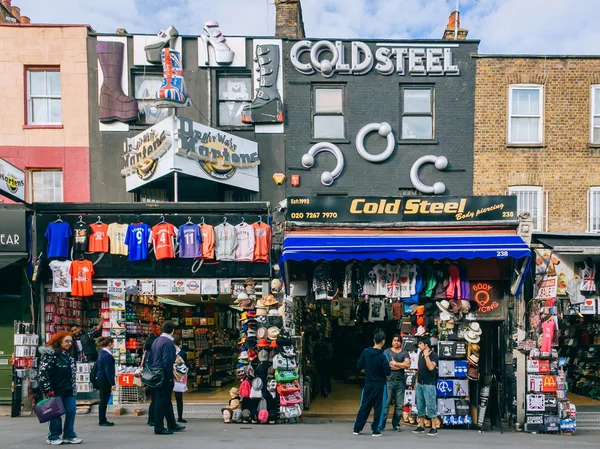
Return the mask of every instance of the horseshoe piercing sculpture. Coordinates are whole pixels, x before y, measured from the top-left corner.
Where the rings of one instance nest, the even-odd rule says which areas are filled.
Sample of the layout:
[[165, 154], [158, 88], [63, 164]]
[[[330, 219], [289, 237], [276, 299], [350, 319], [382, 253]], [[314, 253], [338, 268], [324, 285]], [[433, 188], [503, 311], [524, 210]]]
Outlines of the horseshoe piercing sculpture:
[[410, 173], [410, 180], [414, 187], [420, 192], [430, 194], [441, 194], [445, 192], [446, 188], [445, 184], [441, 182], [437, 182], [432, 186], [428, 186], [422, 183], [419, 178], [419, 170], [421, 166], [427, 163], [433, 163], [438, 170], [444, 170], [448, 164], [447, 158], [443, 156], [428, 155], [420, 158], [413, 164]]
[[[337, 63], [339, 58], [339, 54], [334, 44], [328, 41], [320, 41], [313, 45], [310, 51], [310, 60], [313, 67], [322, 72], [323, 75], [327, 77], [333, 75], [334, 68]], [[327, 59], [320, 61], [318, 59], [318, 55], [325, 49], [332, 53], [333, 57], [331, 61]]]
[[[390, 124], [386, 122], [380, 123], [373, 123], [365, 125], [359, 132], [356, 137], [356, 144], [355, 142], [356, 149], [360, 156], [367, 161], [375, 163], [384, 161], [391, 156], [395, 149], [395, 139]], [[368, 133], [376, 130], [382, 137], [386, 137], [387, 143], [385, 150], [381, 153], [377, 155], [373, 155], [367, 152], [364, 146], [364, 139]]]
[[336, 167], [331, 171], [324, 171], [321, 175], [321, 181], [323, 185], [328, 186], [332, 185], [335, 179], [339, 177], [344, 167], [344, 159], [343, 154], [337, 146], [328, 142], [321, 142], [312, 146], [307, 153], [302, 156], [302, 165], [306, 168], [311, 168], [314, 164], [316, 155], [322, 152], [327, 152], [333, 154], [337, 161]]

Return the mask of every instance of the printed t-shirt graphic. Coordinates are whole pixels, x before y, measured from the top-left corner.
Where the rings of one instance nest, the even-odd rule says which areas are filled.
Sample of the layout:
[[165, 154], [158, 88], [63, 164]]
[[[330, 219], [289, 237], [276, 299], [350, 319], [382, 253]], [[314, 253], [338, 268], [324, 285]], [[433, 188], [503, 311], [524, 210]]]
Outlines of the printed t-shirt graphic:
[[202, 259], [215, 259], [215, 234], [213, 226], [206, 224], [200, 226], [201, 233], [202, 247]]
[[269, 263], [269, 252], [271, 247], [272, 235], [270, 226], [268, 224], [261, 222], [256, 222], [251, 225], [254, 229], [255, 237], [254, 258], [254, 262]]
[[88, 251], [98, 253], [105, 253], [109, 251], [108, 224], [100, 223], [95, 223], [90, 225], [91, 231], [89, 238]]
[[391, 298], [397, 298], [401, 297], [402, 288], [401, 287], [400, 278], [401, 266], [397, 264], [388, 264], [386, 267], [386, 297]]
[[174, 258], [174, 240], [177, 236], [177, 228], [173, 225], [169, 223], [160, 223], [152, 227], [152, 239], [155, 255], [157, 260]]
[[73, 249], [76, 251], [88, 251], [88, 239], [90, 231], [89, 227], [86, 223], [78, 222], [73, 227]]
[[151, 229], [146, 223], [133, 223], [128, 226], [124, 244], [128, 246], [128, 259], [131, 261], [135, 261], [146, 260], [148, 253], [148, 246], [151, 241]]
[[72, 286], [71, 295], [78, 297], [93, 296], [92, 283], [92, 277], [94, 273], [94, 268], [92, 262], [88, 260], [77, 260], [72, 262], [69, 271], [72, 278]]
[[51, 268], [53, 274], [52, 279], [52, 292], [71, 292], [72, 286], [70, 271], [71, 261], [62, 261], [54, 260], [49, 264], [50, 270]]
[[386, 266], [382, 264], [378, 264], [373, 266], [372, 270], [374, 273], [376, 281], [376, 288], [375, 295], [380, 296], [386, 296], [387, 292], [387, 282], [386, 284], [387, 271]]
[[202, 256], [201, 247], [202, 240], [200, 228], [197, 224], [185, 224], [180, 226], [178, 232], [178, 242], [180, 247], [179, 258], [199, 258]]
[[71, 227], [68, 223], [61, 221], [59, 222], [52, 222], [48, 225], [45, 236], [48, 240], [47, 253], [47, 258], [58, 258], [62, 257], [67, 258], [69, 255], [69, 239], [72, 235]]
[[235, 261], [245, 261], [252, 262], [254, 258], [255, 240], [255, 229], [247, 223], [243, 222], [235, 226], [237, 245], [235, 252]]
[[371, 263], [363, 263], [362, 268], [364, 272], [364, 284], [363, 293], [366, 295], [376, 295], [377, 289], [377, 277], [375, 272], [373, 269], [375, 265]]
[[125, 244], [125, 238], [127, 233], [128, 225], [114, 222], [110, 224], [108, 228], [108, 235], [110, 242], [110, 253], [116, 255], [121, 255], [128, 256], [128, 248]]

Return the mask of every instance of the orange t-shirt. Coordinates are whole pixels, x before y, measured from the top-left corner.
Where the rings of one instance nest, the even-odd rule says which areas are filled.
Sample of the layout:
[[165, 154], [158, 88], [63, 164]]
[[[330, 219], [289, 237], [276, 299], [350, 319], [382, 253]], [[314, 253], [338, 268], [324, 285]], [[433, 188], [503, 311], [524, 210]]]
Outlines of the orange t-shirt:
[[214, 259], [214, 252], [215, 240], [214, 227], [210, 225], [204, 224], [200, 226], [202, 237], [202, 259]]
[[88, 260], [77, 260], [72, 262], [68, 271], [72, 278], [72, 286], [71, 295], [77, 297], [93, 296], [92, 281], [92, 277], [94, 274], [94, 268], [92, 262]]
[[250, 225], [254, 228], [255, 236], [254, 259], [253, 261], [256, 262], [268, 263], [272, 237], [270, 225], [262, 222], [257, 222]]
[[174, 238], [176, 237], [177, 233], [175, 226], [169, 223], [159, 223], [153, 227], [151, 236], [155, 254], [157, 260], [173, 258], [175, 257], [174, 252]]
[[90, 225], [91, 233], [88, 238], [88, 252], [103, 253], [109, 252], [108, 224], [100, 223], [101, 224], [95, 223]]

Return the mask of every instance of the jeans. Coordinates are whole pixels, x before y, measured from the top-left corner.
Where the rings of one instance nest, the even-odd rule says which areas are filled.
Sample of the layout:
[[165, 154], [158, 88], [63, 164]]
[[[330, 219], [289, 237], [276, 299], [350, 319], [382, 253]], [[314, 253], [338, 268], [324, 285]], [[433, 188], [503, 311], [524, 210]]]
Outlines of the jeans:
[[387, 399], [384, 411], [384, 419], [382, 428], [385, 428], [392, 400], [395, 402], [392, 423], [393, 428], [398, 427], [402, 416], [405, 392], [406, 387], [404, 379], [398, 379], [396, 380], [391, 380], [387, 381]]
[[167, 428], [171, 430], [175, 429], [177, 425], [174, 414], [172, 402], [172, 396], [174, 385], [174, 381], [171, 379], [164, 379], [162, 386], [157, 388], [156, 392], [154, 410], [154, 427], [155, 433], [160, 433], [165, 430], [164, 423], [165, 417], [167, 422]]
[[66, 412], [65, 416], [64, 431], [62, 425], [62, 417], [55, 418], [49, 422], [49, 427], [48, 440], [59, 440], [62, 432], [63, 436], [63, 439], [69, 439], [78, 438], [74, 430], [74, 425], [76, 413], [76, 401], [75, 396], [69, 395], [67, 396], [61, 396], [64, 406]]
[[422, 417], [426, 416], [431, 419], [437, 417], [437, 393], [435, 385], [428, 385], [417, 383], [416, 390], [416, 400], [418, 413], [418, 417]]
[[97, 379], [98, 383], [100, 396], [99, 413], [99, 423], [101, 424], [107, 422], [106, 413], [108, 403], [110, 399], [112, 388], [110, 382], [106, 379]]

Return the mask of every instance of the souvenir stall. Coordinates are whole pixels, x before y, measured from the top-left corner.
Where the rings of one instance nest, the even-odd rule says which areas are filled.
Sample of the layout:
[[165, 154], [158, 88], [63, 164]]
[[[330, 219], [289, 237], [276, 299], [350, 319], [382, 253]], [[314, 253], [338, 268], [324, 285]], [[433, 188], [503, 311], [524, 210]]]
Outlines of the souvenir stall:
[[[410, 216], [410, 223], [402, 224], [402, 205], [416, 199], [366, 199], [376, 205], [392, 201], [398, 206], [397, 216], [387, 217], [373, 205], [371, 216], [352, 216], [358, 202], [364, 198], [288, 198], [286, 233], [280, 263], [285, 276], [288, 293], [294, 300], [297, 335], [304, 336], [303, 366], [313, 379], [313, 400], [307, 413], [326, 414], [328, 409], [344, 415], [355, 414], [362, 378], [356, 370], [356, 361], [363, 349], [372, 345], [373, 334], [384, 331], [388, 348], [395, 334], [402, 336], [402, 345], [411, 357], [411, 367], [405, 371], [404, 421], [408, 424], [416, 423], [415, 383], [419, 336], [429, 336], [440, 360], [437, 386], [439, 415], [445, 426], [467, 426], [478, 424], [479, 395], [483, 376], [489, 374], [505, 377], [506, 345], [498, 343], [499, 337], [508, 334], [507, 321], [510, 298], [518, 297], [524, 276], [529, 267], [530, 253], [528, 246], [516, 233], [516, 221], [499, 225], [494, 215], [465, 223], [455, 221], [455, 214], [440, 214], [434, 226], [433, 218], [418, 214]], [[325, 400], [315, 398], [322, 388], [318, 381], [327, 376], [319, 366], [319, 352], [324, 340], [333, 344], [333, 384]], [[464, 202], [477, 212], [477, 202], [503, 204], [504, 197], [468, 198]], [[449, 209], [459, 199], [438, 197], [439, 210]], [[496, 419], [504, 419], [506, 399], [497, 399]], [[481, 412], [481, 428], [486, 417], [484, 408]], [[342, 403], [348, 408], [339, 412]], [[421, 228], [414, 223], [423, 220]]]

